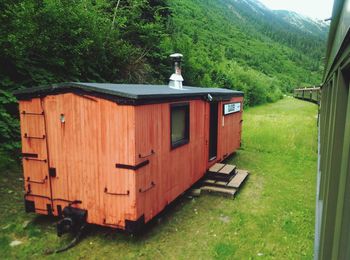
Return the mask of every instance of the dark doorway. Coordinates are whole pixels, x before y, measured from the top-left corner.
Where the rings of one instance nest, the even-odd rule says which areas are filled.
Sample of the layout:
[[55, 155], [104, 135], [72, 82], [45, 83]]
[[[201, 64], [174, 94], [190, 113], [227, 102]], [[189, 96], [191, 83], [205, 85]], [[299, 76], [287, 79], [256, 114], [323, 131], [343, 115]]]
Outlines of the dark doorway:
[[213, 102], [211, 103], [210, 104], [210, 115], [209, 134], [209, 161], [216, 159], [217, 153], [217, 143], [218, 123], [218, 104], [217, 102]]

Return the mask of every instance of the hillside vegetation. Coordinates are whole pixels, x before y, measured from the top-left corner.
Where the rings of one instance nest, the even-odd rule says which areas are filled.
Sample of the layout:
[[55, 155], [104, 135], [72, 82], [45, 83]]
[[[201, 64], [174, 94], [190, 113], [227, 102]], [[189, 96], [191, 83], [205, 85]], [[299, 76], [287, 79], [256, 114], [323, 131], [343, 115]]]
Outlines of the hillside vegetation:
[[245, 91], [245, 105], [251, 106], [276, 100], [296, 86], [317, 84], [321, 81], [322, 60], [327, 28], [291, 14], [272, 12], [254, 0], [171, 0], [42, 0], [2, 0], [0, 4], [0, 92], [0, 153], [15, 153], [19, 147], [19, 130], [16, 100], [12, 94], [12, 90], [57, 82], [72, 81], [141, 83], [167, 83], [171, 70], [168, 55], [173, 52], [181, 52], [185, 55], [184, 70], [184, 78], [187, 85], [230, 88]]
[[11, 94], [13, 90], [58, 82], [78, 81], [89, 82], [150, 82], [163, 81], [164, 70], [168, 53], [162, 50], [162, 43], [165, 36], [165, 22], [168, 18], [168, 10], [163, 0], [149, 2], [144, 0], [118, 1], [98, 0], [94, 1], [84, 0], [46, 0], [42, 1], [32, 0], [5, 0], [0, 2], [0, 68], [0, 149], [12, 152], [19, 146], [18, 140], [19, 130], [17, 115], [16, 101]]
[[224, 0], [215, 1], [205, 0], [177, 0], [171, 1], [172, 13], [172, 26], [173, 30], [171, 34], [175, 50], [180, 50], [186, 56], [185, 73], [185, 79], [191, 84], [205, 86], [215, 86], [239, 89], [245, 91], [246, 104], [253, 105], [277, 100], [283, 92], [290, 92], [295, 86], [316, 84], [320, 84], [322, 67], [321, 57], [325, 47], [326, 31], [316, 31], [317, 28], [310, 27], [311, 33], [286, 22], [284, 17], [280, 16], [251, 0], [242, 1]]

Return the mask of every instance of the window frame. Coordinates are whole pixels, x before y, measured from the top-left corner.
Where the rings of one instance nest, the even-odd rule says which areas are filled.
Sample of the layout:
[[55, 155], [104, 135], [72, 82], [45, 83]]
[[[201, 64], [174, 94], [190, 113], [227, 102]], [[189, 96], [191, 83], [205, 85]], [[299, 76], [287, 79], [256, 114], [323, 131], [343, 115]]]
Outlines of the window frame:
[[[170, 144], [171, 150], [175, 149], [189, 143], [190, 141], [190, 102], [184, 102], [182, 103], [174, 103], [170, 104]], [[178, 109], [181, 108], [185, 108], [185, 137], [179, 141], [173, 142], [172, 137], [173, 124], [172, 123], [172, 115], [174, 110]]]

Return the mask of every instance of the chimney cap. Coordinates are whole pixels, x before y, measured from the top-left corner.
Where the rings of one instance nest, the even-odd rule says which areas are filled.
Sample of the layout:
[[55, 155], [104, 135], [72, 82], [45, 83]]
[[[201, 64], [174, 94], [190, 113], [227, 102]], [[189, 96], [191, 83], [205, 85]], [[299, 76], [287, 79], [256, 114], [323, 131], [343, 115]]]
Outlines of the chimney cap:
[[181, 58], [184, 56], [180, 53], [173, 53], [175, 54], [171, 54], [170, 57], [173, 58]]
[[170, 58], [172, 58], [174, 65], [175, 72], [171, 75], [169, 83], [169, 87], [172, 88], [178, 89], [182, 89], [182, 83], [184, 80], [181, 74], [181, 60], [183, 56], [181, 53], [175, 53], [170, 55]]

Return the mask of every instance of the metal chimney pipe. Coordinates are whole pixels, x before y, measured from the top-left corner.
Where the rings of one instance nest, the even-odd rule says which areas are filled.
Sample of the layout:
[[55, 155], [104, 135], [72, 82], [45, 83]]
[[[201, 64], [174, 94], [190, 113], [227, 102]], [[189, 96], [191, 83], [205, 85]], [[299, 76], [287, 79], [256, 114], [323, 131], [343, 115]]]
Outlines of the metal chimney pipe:
[[181, 63], [183, 55], [179, 53], [175, 53], [170, 55], [170, 58], [172, 58], [175, 72], [171, 75], [169, 83], [169, 87], [177, 89], [182, 89], [182, 83], [184, 80], [181, 74]]

